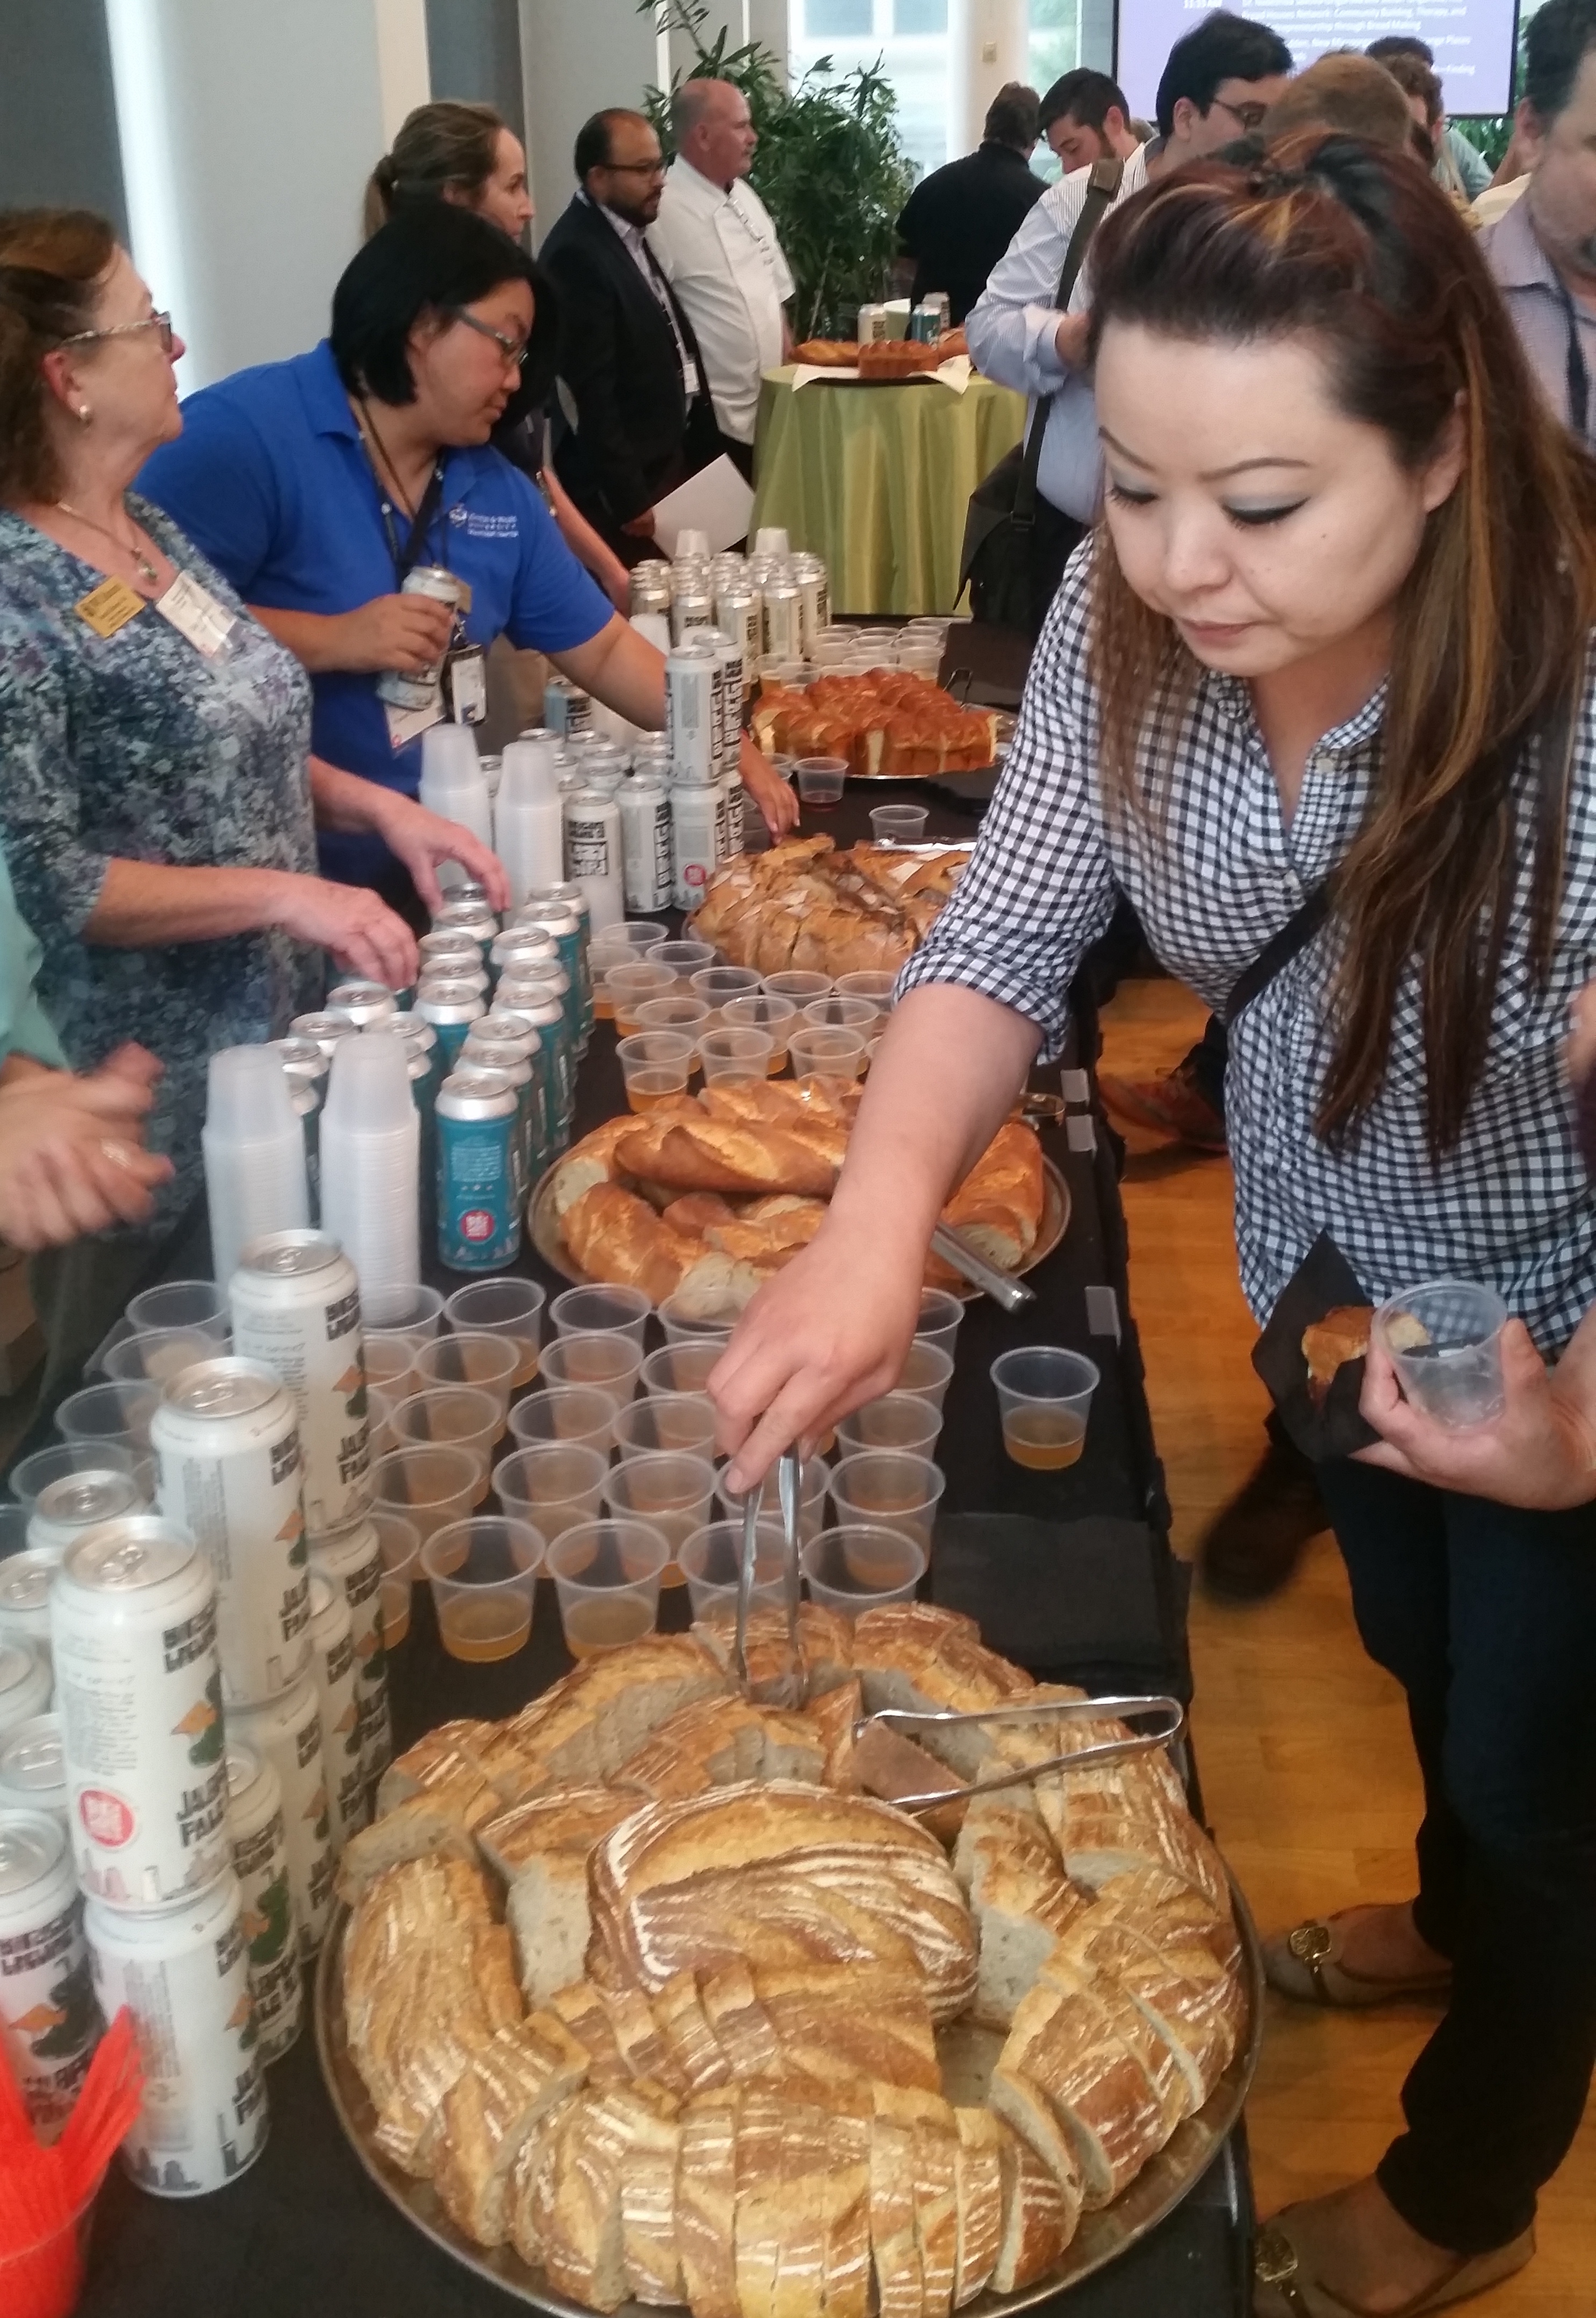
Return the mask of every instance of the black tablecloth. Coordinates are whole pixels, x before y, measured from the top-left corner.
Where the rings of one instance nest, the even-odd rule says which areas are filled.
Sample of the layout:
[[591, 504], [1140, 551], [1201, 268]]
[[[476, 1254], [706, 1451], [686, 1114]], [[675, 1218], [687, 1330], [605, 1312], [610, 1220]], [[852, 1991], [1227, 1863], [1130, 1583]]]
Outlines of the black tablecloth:
[[[1036, 1082], [1069, 1098], [1065, 1122], [1043, 1137], [1070, 1190], [1072, 1215], [1062, 1244], [1028, 1277], [1038, 1300], [1011, 1319], [984, 1298], [970, 1305], [961, 1327], [938, 1454], [948, 1479], [930, 1585], [934, 1596], [975, 1612], [991, 1640], [1041, 1673], [1104, 1688], [1168, 1689], [1189, 1696], [1181, 1571], [1167, 1550], [1168, 1515], [1126, 1297], [1125, 1240], [1111, 1142], [1090, 1091], [1096, 1024], [1081, 1000], [1066, 1058]], [[191, 2205], [164, 2204], [114, 2173], [102, 2196], [83, 2310], [95, 2318], [496, 2318], [511, 2305], [419, 2237], [366, 2179], [330, 2112], [308, 2025], [297, 2046], [268, 2072], [273, 2125], [263, 2159], [237, 2184]], [[1130, 2253], [1058, 2303], [1070, 2318], [1235, 2318], [1245, 2310], [1251, 2206], [1239, 2133], [1176, 2214]], [[425, 1588], [417, 1587], [412, 1631], [390, 1664], [397, 1743], [402, 1747], [446, 1717], [507, 1714], [568, 1667], [552, 1599], [541, 1598], [529, 1649], [496, 1667], [463, 1667], [443, 1654]], [[1102, 1371], [1082, 1460], [1063, 1474], [1029, 1474], [1006, 1460], [988, 1368], [999, 1350], [1025, 1342], [1059, 1343], [1089, 1353]], [[932, 804], [931, 834], [950, 838], [973, 833], [972, 799], [915, 783], [851, 790], [829, 825], [840, 843], [865, 834], [867, 806], [910, 795]], [[579, 1080], [578, 1133], [623, 1107], [613, 1033], [600, 1025]], [[202, 1217], [169, 1253], [167, 1276], [206, 1276], [210, 1268]], [[555, 1291], [561, 1283], [528, 1247], [519, 1264]], [[1035, 1526], [1019, 1537], [982, 1516], [1026, 1516]], [[668, 1595], [664, 1624], [686, 1622], [686, 1595]], [[429, 1262], [429, 1277], [447, 1287], [454, 1279]]]

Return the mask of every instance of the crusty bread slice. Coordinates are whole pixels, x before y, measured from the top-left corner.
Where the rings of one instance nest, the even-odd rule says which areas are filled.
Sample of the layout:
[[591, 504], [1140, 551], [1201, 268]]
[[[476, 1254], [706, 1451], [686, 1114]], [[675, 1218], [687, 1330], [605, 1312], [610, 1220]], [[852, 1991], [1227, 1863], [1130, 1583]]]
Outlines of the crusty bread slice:
[[554, 2289], [600, 2311], [614, 2311], [628, 2293], [621, 2188], [623, 2167], [632, 2148], [649, 2145], [657, 2136], [659, 2108], [635, 2089], [580, 2096], [560, 2125], [545, 2200], [539, 2201], [538, 2229], [546, 2275]]
[[511, 2170], [526, 2139], [535, 2133], [551, 2111], [580, 2088], [586, 2077], [586, 2055], [554, 2016], [543, 2013], [515, 2027], [500, 2029], [473, 2058], [444, 2098], [433, 2179], [447, 2212], [466, 2234], [488, 2248], [504, 2243], [509, 2233], [507, 2194]]
[[[984, 1648], [971, 1621], [926, 1604], [905, 1604], [866, 1612], [856, 1622], [853, 1657], [868, 1712], [889, 1708], [971, 1712], [1024, 1700], [1035, 1686], [1030, 1676]], [[913, 1734], [919, 1744], [968, 1781], [974, 1778], [989, 1748], [989, 1733], [980, 1725], [927, 1726]]]
[[623, 1987], [614, 1990], [599, 1989], [598, 1996], [614, 2033], [616, 2044], [632, 2079], [660, 2082], [677, 2094], [686, 2093], [686, 2082], [671, 2053], [667, 2037], [657, 2021], [648, 1998], [636, 1989]]
[[498, 1727], [484, 1721], [459, 1719], [437, 1726], [390, 1762], [380, 1781], [376, 1801], [376, 1816], [384, 1816], [409, 1797], [437, 1783], [440, 1776], [453, 1776], [465, 1764], [472, 1764], [471, 1741], [490, 1741]]
[[731, 2080], [731, 2062], [704, 2008], [694, 1973], [686, 1971], [674, 1976], [652, 1999], [651, 2009], [674, 2065], [693, 2095], [712, 2090]]
[[597, 2089], [607, 2089], [628, 2083], [632, 2073], [619, 2044], [610, 2016], [598, 1989], [584, 1979], [551, 1993], [546, 2007], [557, 2017], [587, 2054], [588, 2083]]
[[1002, 2242], [1004, 2215], [1001, 2160], [1003, 2127], [989, 2109], [961, 2107], [954, 2109], [956, 2245], [952, 2299], [955, 2309], [962, 2308], [987, 2287], [996, 2268]]
[[1155, 1946], [1181, 1945], [1191, 1936], [1202, 1940], [1227, 1976], [1237, 1981], [1241, 1968], [1241, 1945], [1227, 1892], [1223, 1907], [1216, 1908], [1182, 1878], [1162, 1868], [1142, 1868], [1109, 1880], [1097, 1891], [1097, 1907], [1113, 1910], [1133, 1923]]
[[643, 2304], [670, 2305], [684, 2300], [685, 2289], [677, 2237], [676, 2206], [681, 2127], [674, 2119], [656, 2117], [637, 2121], [622, 2159], [620, 2186], [623, 2254], [629, 2293]]
[[1024, 2290], [1054, 2268], [1074, 2235], [1081, 2207], [1078, 2177], [1063, 2180], [1038, 2156], [1027, 2138], [1018, 2132], [1003, 2131], [1000, 2146], [1004, 2206], [1002, 2236], [991, 2286], [1000, 2295]]
[[788, 2069], [829, 2085], [854, 2077], [936, 2093], [940, 2088], [940, 2071], [930, 2011], [920, 1989], [906, 1988], [900, 1972], [871, 1967], [767, 1970], [755, 1966], [752, 1979]]
[[580, 2096], [573, 2093], [551, 2108], [542, 2120], [537, 2131], [525, 2140], [513, 2165], [506, 2194], [506, 2215], [509, 2241], [523, 2261], [532, 2268], [542, 2268], [543, 2253], [539, 2218], [540, 2210], [546, 2210], [551, 2195], [551, 2180], [563, 2126]]
[[1106, 2006], [1088, 1983], [1045, 1976], [1018, 2006], [993, 2082], [992, 2104], [1023, 2132], [1018, 2098], [999, 2099], [999, 2088], [1027, 2088], [1037, 2107], [1051, 2115], [1066, 2136], [1085, 2186], [1084, 2204], [1092, 2210], [1110, 2202], [1169, 2137], [1163, 2101], [1137, 2053], [1120, 2036]]
[[735, 2245], [735, 2220], [740, 2089], [732, 2086], [695, 2099], [683, 2115], [676, 2206], [676, 2234], [686, 2296], [695, 2318], [740, 2318]]
[[912, 2121], [905, 2121], [893, 2104], [881, 2099], [891, 2089], [879, 2088], [871, 2128], [869, 2170], [871, 2251], [879, 2318], [925, 2318], [924, 2286], [915, 2213], [916, 2145]]
[[338, 1898], [352, 1905], [372, 1877], [399, 1863], [434, 1855], [470, 1861], [476, 1859], [473, 1831], [498, 1810], [500, 1799], [486, 1780], [462, 1762], [457, 1773], [409, 1796], [390, 1811], [350, 1837], [339, 1859], [336, 1887]]
[[[1040, 1823], [1018, 1810], [992, 1810], [967, 1821], [955, 1855], [955, 1870], [968, 1893], [980, 1940], [979, 1974], [973, 2017], [983, 2026], [1007, 2028], [1020, 2000], [1035, 1982], [1056, 1939], [1090, 1903], [1071, 1885]], [[1002, 1801], [1001, 1792], [991, 1799], [995, 1806]]]
[[781, 2046], [747, 1963], [740, 1954], [701, 1978], [699, 1985], [705, 2015], [726, 2055], [734, 2077], [743, 2083], [780, 2073]]

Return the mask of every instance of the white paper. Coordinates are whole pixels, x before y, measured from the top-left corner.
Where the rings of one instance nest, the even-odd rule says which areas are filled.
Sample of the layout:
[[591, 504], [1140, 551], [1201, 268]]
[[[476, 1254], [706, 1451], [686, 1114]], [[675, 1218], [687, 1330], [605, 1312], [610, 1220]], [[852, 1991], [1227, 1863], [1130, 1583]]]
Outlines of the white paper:
[[[873, 386], [881, 384], [916, 385], [926, 382], [941, 383], [961, 396], [966, 390], [973, 373], [972, 363], [966, 355], [949, 357], [933, 372], [913, 373], [901, 379], [865, 382]], [[857, 368], [797, 364], [793, 369], [791, 381], [794, 392], [811, 382], [859, 383], [861, 375]]]
[[655, 542], [664, 556], [674, 556], [677, 535], [684, 530], [700, 530], [708, 535], [712, 554], [727, 548], [746, 537], [754, 500], [754, 492], [729, 456], [724, 454], [655, 504]]

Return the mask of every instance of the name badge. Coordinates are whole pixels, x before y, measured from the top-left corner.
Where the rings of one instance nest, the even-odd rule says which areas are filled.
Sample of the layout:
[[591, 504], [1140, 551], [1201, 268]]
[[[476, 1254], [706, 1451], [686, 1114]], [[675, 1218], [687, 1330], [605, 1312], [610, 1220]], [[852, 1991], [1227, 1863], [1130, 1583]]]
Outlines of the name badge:
[[391, 749], [396, 752], [407, 747], [428, 730], [444, 720], [444, 711], [440, 689], [425, 707], [409, 708], [383, 704]]
[[697, 364], [690, 357], [684, 360], [683, 375], [684, 396], [689, 403], [696, 398], [702, 390]]
[[205, 657], [214, 657], [223, 651], [237, 624], [237, 619], [190, 575], [180, 571], [166, 591], [155, 600], [155, 608]]
[[112, 576], [76, 603], [74, 610], [95, 633], [103, 639], [111, 638], [145, 609], [147, 599], [121, 580]]
[[487, 714], [486, 652], [482, 647], [472, 645], [450, 653], [444, 664], [444, 679], [447, 691], [453, 721], [472, 724], [481, 722]]

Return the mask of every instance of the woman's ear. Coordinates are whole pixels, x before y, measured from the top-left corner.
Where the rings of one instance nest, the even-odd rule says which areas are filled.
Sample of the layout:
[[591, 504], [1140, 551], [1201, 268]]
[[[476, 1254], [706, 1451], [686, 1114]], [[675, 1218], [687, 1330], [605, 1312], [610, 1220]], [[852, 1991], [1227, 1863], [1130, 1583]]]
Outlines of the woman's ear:
[[1421, 498], [1426, 514], [1435, 511], [1453, 494], [1463, 473], [1467, 436], [1466, 396], [1459, 391], [1425, 468]]

